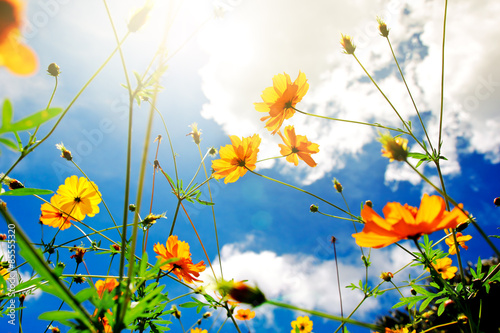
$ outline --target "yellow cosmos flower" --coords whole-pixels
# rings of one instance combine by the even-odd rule
[[[261,140],[258,134],[254,134],[253,136],[240,139],[236,136],[230,136],[232,144],[221,147],[219,153],[221,158],[217,160],[212,161],[212,167],[214,171],[213,176],[216,179],[225,178],[224,183],[234,182],[247,173],[247,169],[252,170],[256,169],[257,153],[258,153]]]
[[[69,214],[75,218],[75,219],[82,220],[87,216],[92,217],[100,211],[98,205],[101,201],[101,196],[97,186],[93,182],[89,182],[86,178],[82,177],[78,178],[75,174],[73,176],[66,178],[65,183],[58,188],[57,193],[61,197],[60,201],[61,205],[60,208],[65,212],[70,212]]]
[[[172,235],[168,239],[165,247],[163,244],[157,243],[154,247],[154,251],[158,254],[157,258],[167,260],[177,258],[177,260],[169,263],[164,264],[161,268],[163,270],[174,273],[181,281],[183,280],[189,283],[193,283],[194,281],[201,282],[203,281],[196,279],[200,274],[198,274],[206,269],[203,260],[196,264],[192,262],[189,244],[183,241],[179,241],[177,236]]]
[[[20,29],[22,21],[23,3],[19,0],[0,0],[0,66],[4,66],[15,74],[22,75],[26,75],[33,74],[38,67],[38,63],[36,55],[32,49],[26,45],[20,42]]]
[[[284,128],[285,136],[283,136],[280,131],[278,133],[282,139],[285,144],[279,144],[281,149],[280,153],[285,156],[287,161],[297,166],[299,158],[311,167],[315,167],[318,164],[312,159],[311,154],[319,153],[319,145],[308,141],[306,136],[296,135],[294,127],[290,125]]]
[[[207,330],[201,330],[203,329],[196,327],[198,328],[191,329],[190,333],[207,333]]]
[[[237,312],[237,314],[235,316],[236,319],[246,321],[246,320],[250,320],[255,317],[255,312],[250,310],[251,309],[239,309]]]
[[[458,270],[458,268],[454,266],[451,266],[452,262],[451,258],[445,257],[447,258],[437,259],[432,263],[432,265],[437,272],[441,275],[443,279],[452,279],[455,275],[455,274]],[[426,271],[430,271],[429,267]]]
[[[356,243],[360,246],[364,247],[379,248],[384,247],[404,239],[413,238],[417,238],[424,234],[429,234],[435,231],[450,228],[454,228],[468,219],[468,216],[456,207],[450,212],[446,212],[444,199],[438,196],[431,196],[424,194],[419,209],[406,205],[404,206],[396,202],[389,203],[384,207],[383,211],[385,218],[380,217],[370,206],[365,205],[361,213],[365,225],[362,231],[352,235],[356,239]]]
[[[466,250],[469,248],[465,244],[465,242],[470,240],[473,237],[470,235],[465,235],[465,237],[462,233],[458,232],[456,234],[456,238],[459,245]],[[449,254],[451,255],[455,255],[456,253],[456,248],[452,233],[445,240],[446,243],[449,247]]]
[[[390,162],[395,161],[393,160],[400,161],[406,161],[408,154],[408,149],[407,145],[409,140],[399,137],[394,138],[388,133],[385,134],[381,134],[379,140],[382,144],[382,156],[389,158]]]
[[[295,333],[296,328],[298,328],[300,333],[308,333],[312,332],[313,324],[313,323],[309,318],[308,316],[302,316],[304,317],[299,316],[296,320],[291,322],[291,324],[292,328],[291,333]]]
[[[285,73],[274,76],[273,81],[273,86],[266,88],[261,96],[264,102],[254,103],[255,109],[260,112],[269,112],[269,116],[261,118],[262,122],[267,120],[265,127],[274,134],[279,130],[284,120],[292,117],[295,112],[294,108],[297,103],[299,103],[307,92],[309,87],[306,77],[304,73],[299,72],[297,79],[292,83],[289,75]]]
[[[106,292],[111,293],[119,284],[117,280],[114,278],[107,278],[104,280],[100,280],[96,281],[95,286],[96,290],[98,294],[99,298],[102,298],[105,291]]]
[[[63,230],[69,228],[72,224],[73,219],[67,213],[73,214],[69,212],[61,212],[63,203],[62,197],[58,195],[53,195],[49,203],[45,203],[41,205],[41,211],[40,222],[46,225]]]

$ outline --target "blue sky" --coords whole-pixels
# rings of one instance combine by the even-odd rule
[[[375,16],[383,16],[391,29],[390,36],[414,96],[428,126],[434,145],[437,140],[443,5],[439,2],[407,3],[399,1],[361,1],[351,4],[339,1],[306,2],[223,0],[210,4],[200,1],[156,3],[149,22],[141,31],[130,36],[123,48],[129,71],[142,72],[153,55],[172,12],[177,12],[166,44],[171,56],[157,105],[165,118],[176,153],[181,179],[188,183],[198,166],[199,154],[189,134],[189,125],[196,121],[203,132],[201,149],[229,144],[228,135],[248,136],[256,132],[263,138],[258,159],[279,155],[279,137],[268,134],[253,107],[275,74],[287,72],[294,80],[300,70],[306,74],[311,88],[298,109],[327,116],[400,126],[395,115],[352,58],[341,53],[339,42],[340,32],[353,35],[359,57],[404,117],[414,117],[414,111],[394,66],[385,40],[377,35]],[[340,279],[344,286],[363,278],[359,250],[350,236],[353,232],[351,223],[308,212],[310,204],[318,204],[321,211],[334,215],[338,213],[311,197],[248,173],[234,184],[212,183],[225,277],[256,282],[268,297],[339,315],[338,297],[332,249],[328,241],[333,234],[338,240]],[[481,6],[462,0],[450,4],[446,59],[445,127],[443,153],[450,161],[442,163],[449,193],[475,215],[488,234],[497,233],[498,210],[491,203],[499,194],[500,145],[497,82],[500,72],[495,64],[500,48],[490,41],[498,40],[497,16],[500,5],[492,0]],[[30,187],[56,190],[66,177],[79,172],[60,157],[54,145],[62,141],[72,151],[78,164],[98,186],[116,220],[121,220],[124,192],[127,91],[120,86],[125,81],[120,61],[116,55],[79,99],[50,138],[18,166],[11,175]],[[372,200],[378,213],[387,202],[396,201],[418,206],[422,194],[431,190],[406,169],[380,156],[380,148],[374,128],[308,118],[297,114],[288,122],[320,146],[320,153],[313,156],[319,165],[313,169],[302,163],[296,168],[283,160],[261,163],[256,171],[295,185],[344,207],[343,198],[332,189],[332,177],[340,179],[349,208],[357,215],[362,201]],[[12,100],[16,119],[45,107],[53,87],[53,78],[45,74],[45,67],[55,61],[63,70],[52,106],[65,107],[116,45],[102,2],[73,3],[56,0],[27,2],[26,42],[36,50],[41,65],[37,74],[28,78],[15,77],[4,69],[0,69],[0,97]],[[149,238],[151,256],[153,243],[166,242],[176,203],[163,176],[157,175],[153,213],[166,212],[167,219],[156,224]],[[38,220],[41,202],[35,198],[6,198],[7,205],[36,243],[42,235]],[[290,323],[299,313],[262,307],[250,324],[254,332],[290,332]],[[211,209],[187,204],[217,273],[216,249]],[[131,202],[134,200],[148,107],[144,104],[134,109],[133,156]],[[372,251],[371,281],[376,284],[381,271],[398,270],[407,260],[401,250],[390,247]],[[47,323],[37,320],[40,307],[56,309],[59,303],[49,295],[28,296],[23,322],[25,331],[41,330]],[[367,301],[358,312],[357,319],[369,321],[389,309],[396,295],[389,294]],[[120,37],[126,32],[126,21],[142,2],[130,1],[108,3]],[[158,161],[171,176],[174,168],[162,121],[156,116],[151,137],[163,135]],[[194,261],[206,260],[185,216],[180,217],[175,232],[181,239],[190,243]],[[464,259],[475,262],[478,254],[485,258],[491,255],[474,230],[468,229],[473,238]],[[155,144],[150,153],[141,217],[148,214]],[[343,287],[344,311],[353,310],[361,296]],[[113,225],[101,204],[101,213],[84,221],[103,228]],[[85,257],[92,274],[105,273],[101,256],[94,255]],[[0,171],[5,171],[18,155],[3,148],[0,160]],[[332,331],[338,324],[314,318],[314,332]],[[81,236],[73,227],[57,237],[59,242]],[[61,259],[67,263],[66,274],[75,270],[68,252],[61,251]],[[198,318],[185,309],[184,327],[188,327]],[[167,281],[171,295],[180,295],[186,291]],[[44,240],[54,235],[54,229],[43,227]],[[425,174],[435,180],[435,169],[425,166]],[[352,333],[368,331],[350,326]],[[234,332],[228,324],[222,331]],[[116,265],[110,274],[118,274]],[[171,329],[180,330],[178,322]]]

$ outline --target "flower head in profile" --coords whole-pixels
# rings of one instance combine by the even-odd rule
[[[46,225],[63,230],[68,229],[72,224],[73,219],[67,213],[62,211],[61,208],[63,204],[61,196],[55,195],[51,197],[50,203],[45,203],[41,205],[41,211],[40,222]]]
[[[295,333],[296,332],[296,328],[298,328],[299,332],[302,333],[308,333],[312,332],[313,324],[313,323],[309,318],[308,316],[298,316],[296,320],[291,322],[291,324],[292,328],[291,333]]]
[[[278,133],[282,139],[285,144],[278,144],[281,149],[280,153],[285,156],[287,161],[297,166],[298,164],[298,159],[302,160],[311,167],[314,167],[318,164],[312,159],[311,154],[319,153],[319,145],[308,141],[306,136],[296,135],[295,132],[294,126],[290,125],[285,127],[285,135],[282,135],[280,131]]]
[[[460,246],[466,250],[468,249],[468,246],[464,243],[469,240],[473,238],[472,237],[471,235],[463,235],[462,233],[458,232],[456,234],[456,238],[457,242]],[[456,248],[453,236],[451,233],[445,240],[446,243],[449,247],[449,251],[448,251],[450,255],[455,255],[456,253]]]
[[[196,327],[198,328],[195,328],[191,329],[190,333],[207,333],[207,330],[201,330],[203,329]]]
[[[266,297],[258,287],[251,287],[246,283],[242,281],[233,281],[235,280],[227,281],[222,279],[217,282],[217,289],[220,294],[225,297],[227,296],[233,300],[237,302],[249,304],[256,306],[263,304],[266,300]]]
[[[387,25],[383,19],[379,17],[377,17],[377,21],[380,34],[383,37],[388,37],[390,28],[389,30],[387,26]]]
[[[253,319],[255,316],[255,312],[250,310],[251,309],[239,309],[237,312],[237,314],[235,316],[236,319],[245,321]]]
[[[69,251],[73,252],[74,251],[76,253],[70,256],[71,259],[75,259],[76,263],[79,264],[83,262],[83,258],[86,252],[86,249],[82,247],[76,247]]]
[[[408,149],[407,145],[409,140],[399,137],[394,138],[388,133],[384,133],[386,134],[381,134],[379,140],[382,144],[382,156],[389,158],[390,162],[395,161],[393,160],[400,161],[406,161],[408,154]]]
[[[196,264],[192,262],[189,244],[183,241],[179,241],[177,236],[172,235],[168,239],[165,245],[158,243],[154,246],[154,251],[158,254],[157,258],[164,261],[176,259],[161,266],[161,269],[167,271],[174,273],[181,281],[183,280],[189,283],[193,283],[194,281],[201,282],[201,280],[195,279],[206,269],[203,260]]]
[[[341,34],[341,38],[340,42],[344,50],[344,53],[347,54],[354,54],[356,47],[353,43],[352,41],[352,37],[347,35]]]
[[[29,75],[34,73],[38,66],[37,56],[31,48],[21,42],[21,35],[20,30],[23,18],[23,2],[19,0],[0,0],[0,66],[4,66],[16,75]]]
[[[197,145],[200,144],[201,140],[201,136],[202,132],[201,129],[198,129],[198,124],[195,122],[188,126],[191,127],[191,132],[186,135],[187,136],[191,135],[193,138],[193,140]]]
[[[212,167],[214,171],[213,176],[216,179],[225,178],[224,183],[234,182],[244,175],[249,170],[254,170],[256,167],[257,155],[261,139],[258,134],[254,134],[252,137],[240,138],[236,136],[230,136],[232,144],[220,148],[219,153],[221,158],[217,160],[212,161]]]
[[[99,298],[102,298],[105,292],[110,293],[119,285],[118,281],[114,278],[107,278],[104,280],[100,280],[96,281],[95,286],[96,290],[98,294]]]
[[[261,96],[264,102],[254,103],[255,109],[260,112],[268,112],[269,116],[261,118],[262,121],[267,121],[265,127],[274,134],[279,130],[285,119],[292,117],[295,112],[294,108],[296,104],[300,102],[307,92],[309,87],[305,74],[300,71],[297,79],[292,83],[289,75],[285,73],[283,74],[279,74],[273,77],[273,86],[266,88]]]
[[[72,159],[72,156],[71,151],[70,151],[65,147],[63,143],[60,143],[55,145],[57,149],[61,151],[61,157],[69,161],[73,160]]]
[[[385,328],[385,333],[407,333],[411,332],[407,329],[409,328],[404,327],[403,328],[397,329],[395,329]],[[412,331],[412,333],[415,333],[415,331]]]
[[[380,216],[369,206],[365,205],[361,213],[365,225],[362,231],[353,235],[356,241],[357,245],[364,247],[379,248],[384,247],[404,239],[416,239],[424,234],[429,234],[435,231],[450,228],[454,228],[461,223],[468,220],[468,216],[457,206],[450,212],[446,211],[444,199],[438,196],[431,196],[424,194],[419,208],[412,207],[395,202],[388,203],[383,210],[385,219]]]
[[[436,271],[440,274],[443,279],[452,279],[455,275],[455,274],[458,270],[458,268],[454,266],[451,266],[452,262],[451,258],[446,257],[441,259],[436,259],[436,260],[432,262],[432,265]],[[430,271],[429,267],[426,271]]]
[[[92,217],[99,212],[99,207],[98,205],[101,201],[101,196],[97,186],[92,182],[88,181],[84,176],[79,178],[75,175],[72,176],[65,179],[65,184],[59,186],[57,193],[60,197],[61,210],[68,213],[76,219],[83,220],[87,216]]]

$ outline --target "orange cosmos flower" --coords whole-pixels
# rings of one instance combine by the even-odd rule
[[[100,280],[96,281],[95,286],[96,290],[98,294],[99,298],[102,298],[105,291],[109,293],[110,293],[119,285],[118,281],[114,278],[107,278],[104,280]]]
[[[308,333],[312,332],[313,324],[313,323],[309,318],[308,316],[302,316],[304,317],[299,316],[296,320],[291,322],[291,324],[292,328],[291,333],[295,333],[296,328],[298,328],[300,333]]]
[[[241,177],[247,172],[247,169],[252,170],[256,169],[257,154],[259,150],[258,148],[260,144],[261,140],[258,134],[255,134],[251,137],[243,138],[241,139],[236,136],[230,136],[232,144],[221,147],[219,152],[221,159],[212,161],[212,167],[214,171],[213,176],[216,179],[226,178],[223,183],[234,182]]]
[[[450,279],[454,277],[456,272],[458,271],[458,268],[454,266],[451,266],[452,262],[451,258],[445,257],[447,258],[437,259],[432,263],[432,265],[437,272],[441,275],[443,279]],[[429,267],[426,271],[430,271]]]
[[[23,3],[19,0],[0,0],[0,66],[4,66],[15,74],[22,75],[28,75],[34,73],[38,66],[37,57],[32,49],[20,42],[20,30],[22,19]]]
[[[60,207],[63,211],[68,212],[76,219],[83,220],[87,216],[92,217],[100,211],[98,205],[101,201],[101,196],[97,186],[93,182],[89,182],[84,176],[79,178],[75,175],[66,178],[65,183],[58,188],[57,193],[61,197],[60,201],[61,205]]]
[[[158,254],[157,258],[167,260],[175,258],[178,260],[165,264],[160,268],[166,271],[173,272],[181,281],[183,280],[189,283],[193,283],[193,281],[202,282],[202,281],[195,278],[201,274],[198,274],[206,269],[203,260],[196,264],[193,264],[192,262],[189,244],[183,241],[179,241],[177,236],[172,235],[168,239],[165,247],[163,244],[157,243],[154,247],[154,251]]]
[[[264,102],[254,103],[255,109],[260,112],[269,112],[269,116],[261,118],[261,122],[267,120],[265,127],[274,134],[279,130],[284,120],[292,117],[295,112],[294,108],[297,103],[301,101],[304,96],[307,92],[309,87],[306,77],[304,73],[299,72],[297,79],[292,83],[289,75],[285,73],[274,76],[273,81],[273,86],[266,88],[261,96]]]
[[[384,247],[404,239],[413,238],[417,238],[424,234],[429,234],[435,231],[450,228],[454,228],[459,224],[467,220],[469,217],[456,207],[450,212],[446,212],[444,199],[438,196],[431,196],[424,194],[419,209],[406,205],[404,206],[396,202],[389,203],[384,207],[383,211],[385,219],[380,216],[369,206],[365,205],[361,213],[361,215],[365,223],[364,229],[360,232],[353,235],[358,245],[364,247],[379,248]]]
[[[464,236],[462,233],[458,232],[456,234],[456,238],[459,245],[466,250],[469,248],[465,244],[465,242],[471,240],[473,236],[469,235]],[[446,243],[449,247],[449,254],[451,255],[455,255],[456,253],[456,248],[452,233],[445,240]]]
[[[255,317],[255,312],[250,310],[251,309],[240,309],[237,312],[236,316],[235,314],[235,319],[247,321],[245,320],[250,320]]]
[[[281,149],[280,153],[285,156],[287,161],[297,166],[298,164],[298,157],[311,167],[315,167],[317,164],[310,155],[314,154],[319,152],[319,145],[308,141],[306,136],[296,135],[295,132],[294,126],[290,125],[284,128],[285,138],[279,131],[278,133],[286,145],[280,144],[279,145]]]
[[[43,224],[48,225],[55,228],[59,228],[60,230],[64,230],[68,228],[72,225],[72,221],[74,221],[66,212],[64,213],[60,210],[63,204],[62,197],[58,195],[53,195],[49,203],[45,203],[41,205],[41,212],[40,220]]]

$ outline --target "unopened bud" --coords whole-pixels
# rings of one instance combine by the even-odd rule
[[[499,207],[500,205],[500,197],[496,197],[494,200],[494,202],[495,206]]]
[[[7,235],[5,234],[0,234],[0,240],[6,240],[7,239]]]
[[[373,202],[372,204],[371,200],[367,200],[365,203],[365,205],[371,208],[373,208]]]
[[[318,206],[313,204],[310,206],[310,212],[314,213],[317,212],[318,212]]]
[[[151,5],[146,5],[141,9],[134,14],[128,24],[128,28],[130,32],[136,32],[145,24],[148,17],[148,15],[151,9]]]
[[[50,63],[47,70],[48,74],[54,77],[58,77],[60,73],[61,73],[60,68],[56,63]]]
[[[130,204],[129,207],[129,211],[134,212],[135,212],[136,208],[137,207],[133,204]]]
[[[350,36],[341,34],[341,38],[340,42],[344,50],[344,53],[349,54],[354,54],[356,47],[352,42],[352,37]]]
[[[385,22],[379,17],[377,17],[377,21],[379,25],[379,29],[381,36],[386,37],[388,37],[389,31]]]
[[[339,181],[335,178],[334,177],[333,184],[334,182],[334,187],[337,191],[338,193],[342,193],[343,187]]]

